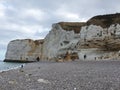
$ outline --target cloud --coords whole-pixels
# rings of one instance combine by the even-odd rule
[[[0,19],[4,18],[5,16],[5,11],[6,7],[1,3],[0,4]]]
[[[62,5],[57,9],[56,10],[54,13],[57,17],[58,15],[58,18],[60,18],[64,20],[75,21],[80,21],[80,19],[79,14],[72,12],[71,12],[68,10],[67,9],[66,5]]]
[[[29,9],[22,10],[22,12],[20,16],[24,18],[32,18],[36,20],[43,21],[45,16],[45,14],[42,10],[38,9],[29,8]],[[24,12],[24,13],[23,14],[23,12]]]

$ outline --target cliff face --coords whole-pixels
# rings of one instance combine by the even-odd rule
[[[44,43],[44,45],[42,46],[49,47],[45,50],[44,48],[43,51],[47,53],[43,53],[45,58],[46,56],[48,60],[49,59],[52,59],[56,57],[58,58],[59,57],[65,59],[66,59],[67,56],[66,56],[69,51],[70,58],[71,57],[73,57],[75,52],[77,54],[75,57],[76,60],[77,55],[79,56],[79,59],[84,60],[84,55],[88,56],[87,57],[87,59],[93,60],[97,59],[99,60],[102,56],[102,59],[108,59],[119,58],[120,42],[119,44],[120,32],[120,27],[118,19],[120,18],[119,16],[120,16],[119,14],[111,14],[109,15],[104,15],[96,16],[89,20],[85,23],[74,23],[61,22],[55,25],[52,29],[50,33],[48,35],[45,40],[48,43]],[[69,34],[69,39],[71,36],[71,39],[64,40],[66,39],[64,39],[66,36],[68,32]],[[77,28],[81,28],[79,30],[75,29]],[[109,24],[108,22],[112,19]],[[72,26],[75,27],[71,29]],[[57,27],[58,25],[59,24],[59,27]],[[51,45],[51,47],[48,46]],[[77,33],[75,32],[78,31]],[[54,39],[53,37],[54,35]],[[95,20],[97,21],[94,21]],[[72,31],[74,32],[71,32]],[[55,40],[56,39],[58,40]],[[54,41],[51,41],[52,40]]]
[[[67,54],[65,53],[70,49],[74,49],[74,47],[78,41],[79,39],[79,34],[76,34],[73,30],[71,31],[67,31],[63,29],[60,25],[61,24],[56,23],[58,24],[54,24],[52,27],[52,29],[46,37],[44,41],[45,41],[43,45],[43,59],[52,59],[58,57],[63,54]]]
[[[8,45],[7,51],[5,59],[5,61],[14,61],[29,62],[38,60],[41,56],[42,47],[43,41],[44,40],[38,40],[34,41],[30,39],[27,39],[23,40],[17,40],[11,41]]]
[[[52,28],[48,35],[45,37],[44,42],[40,40],[36,41],[30,40],[18,40],[12,41],[9,43],[7,51],[5,60],[7,61],[7,60],[34,61],[38,60],[38,58],[44,60],[54,60],[58,59],[67,60],[72,60],[76,59],[85,60],[99,60],[119,58],[120,56],[120,51],[119,53],[120,47],[120,15],[118,12],[117,14],[103,15],[96,16],[92,18],[85,23],[81,22],[83,23],[74,22],[76,23],[70,22],[63,22],[57,23],[52,25]]]
[[[103,28],[100,26],[93,25],[87,26],[82,27],[80,34],[80,38],[79,45],[80,43],[79,47],[80,46],[79,48],[86,48],[84,47],[89,48],[101,48],[105,50],[118,50],[120,49],[119,45],[120,45],[119,41],[120,39],[120,24],[112,24],[111,26],[107,28]]]
[[[120,53],[119,55],[120,46],[119,48],[120,44],[119,42],[120,40],[120,25],[118,24],[114,24],[110,25],[110,27],[106,28],[104,28],[100,27],[102,26],[92,25],[82,27],[80,34],[80,38],[79,43],[78,41],[76,48],[77,46],[77,51],[80,50],[78,53],[79,53],[79,59],[80,57],[83,61],[84,59],[84,55],[87,55],[88,58],[85,60],[89,59],[90,60],[98,60],[102,59],[100,60],[107,59],[119,59],[120,57],[119,58]]]
[[[78,56],[80,58],[78,59],[84,60],[84,55],[87,55],[87,59],[93,60],[98,59],[102,57],[102,59],[108,59],[119,58],[120,42],[119,44],[120,38],[120,25],[118,24],[113,24],[109,27],[108,28],[104,28],[100,26],[94,25],[87,25],[82,27],[80,31],[80,33],[75,33],[73,29],[73,31],[65,30],[58,24],[54,24],[52,29],[48,35],[47,35],[45,39],[45,43],[43,45],[43,59],[48,59],[48,60],[52,59],[52,60],[57,57],[58,58],[66,59],[68,51],[70,56],[69,59],[75,56],[75,60]],[[75,54],[76,52],[76,56]],[[112,54],[112,58],[111,56]]]

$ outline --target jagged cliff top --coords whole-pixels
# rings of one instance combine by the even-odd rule
[[[65,30],[69,31],[74,30],[75,33],[79,33],[82,26],[85,25],[85,22],[59,22],[58,24]]]
[[[91,19],[87,21],[87,25],[94,24],[95,25],[99,25],[104,28],[105,28],[109,27],[112,23],[113,24],[119,23],[120,25],[120,13],[115,13],[117,14],[112,14],[100,15],[92,17]]]

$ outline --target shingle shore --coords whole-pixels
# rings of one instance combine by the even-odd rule
[[[72,62],[46,62],[30,63],[21,68],[14,70],[7,71],[3,72],[0,73],[0,90],[119,90],[120,88],[120,61],[76,61]]]

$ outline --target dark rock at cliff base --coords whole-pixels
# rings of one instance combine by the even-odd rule
[[[24,63],[29,63],[34,62],[36,61],[31,61],[19,60],[13,60],[5,59],[4,62],[11,62]]]

